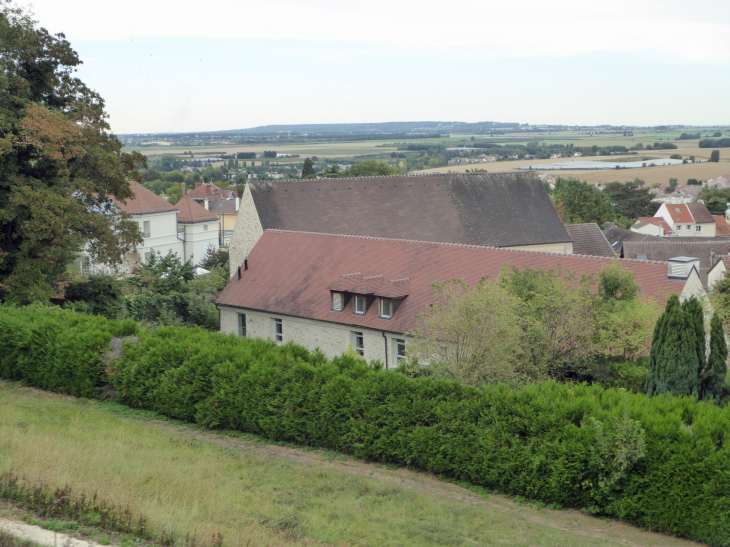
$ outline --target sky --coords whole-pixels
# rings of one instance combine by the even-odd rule
[[[63,32],[83,61],[77,75],[105,99],[112,129],[116,134],[204,131],[239,129],[272,124],[410,121],[484,121],[592,125],[730,125],[730,3],[726,0],[612,0],[608,3],[585,0],[463,0],[455,2],[424,0],[126,0],[120,3],[95,0],[15,0],[51,33]]]

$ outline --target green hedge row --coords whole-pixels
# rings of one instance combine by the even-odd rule
[[[403,464],[441,474],[507,493],[609,515],[641,526],[726,547],[730,545],[730,447],[730,409],[670,396],[650,398],[600,386],[548,382],[516,390],[499,384],[475,389],[437,378],[414,378],[374,369],[356,358],[345,356],[331,360],[293,345],[279,347],[268,341],[239,339],[233,336],[177,327],[166,327],[139,333],[138,343],[125,343],[121,358],[107,367],[99,357],[111,335],[125,329],[121,325],[95,317],[87,320],[70,312],[0,309],[2,334],[0,375],[50,389],[81,395],[100,388],[105,380],[114,385],[118,402],[217,428],[235,429],[277,439],[342,451],[366,459]],[[30,341],[44,346],[25,356]],[[57,356],[53,351],[71,346],[76,349]],[[21,367],[7,364],[22,360]]]

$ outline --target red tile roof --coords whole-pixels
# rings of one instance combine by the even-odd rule
[[[176,211],[180,209],[177,206],[173,205],[135,181],[130,181],[130,187],[134,195],[134,198],[128,198],[125,204],[113,197],[117,206],[124,211],[130,214],[148,214],[169,211]]]
[[[727,222],[724,216],[720,215],[713,215],[716,225],[716,236],[726,236],[730,235],[730,226]]]
[[[221,198],[226,199],[231,196],[236,197],[236,190],[221,190],[218,186],[213,183],[207,183],[199,182],[195,184],[195,188],[187,192],[186,195],[194,199],[217,199]]]
[[[218,220],[218,217],[213,213],[207,210],[188,195],[180,200],[176,205],[180,208],[180,212],[178,214],[178,222],[185,223],[192,223],[206,221],[213,221]]]
[[[216,304],[401,333],[412,331],[417,325],[416,315],[432,302],[434,295],[433,282],[458,278],[473,286],[485,275],[496,276],[508,265],[546,269],[562,267],[579,275],[596,273],[613,259],[602,257],[442,243],[271,230],[266,230],[248,256],[248,269],[232,279],[217,300]],[[364,315],[354,315],[349,304],[343,312],[331,311],[330,290],[336,286],[340,291],[351,285],[354,292],[360,284],[379,283],[379,287],[362,286],[363,290],[372,290],[376,294],[394,289],[408,278],[408,294],[390,320],[379,319],[376,303],[372,303]],[[624,259],[620,262],[633,272],[643,294],[663,305],[669,294],[681,292],[684,282],[667,279],[668,263]],[[362,280],[359,273],[343,278],[343,272],[362,272]],[[346,282],[341,287],[332,283]]]
[[[693,223],[694,220],[686,204],[666,204],[667,209],[672,219],[676,223]]]

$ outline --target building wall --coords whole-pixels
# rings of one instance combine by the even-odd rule
[[[722,280],[727,269],[724,263],[721,259],[708,273],[708,279],[707,284],[709,289],[713,289],[714,285],[719,281]]]
[[[630,231],[654,236],[665,236],[664,231],[662,227],[655,225],[651,224],[647,224],[647,225],[639,227],[632,226]]]
[[[411,338],[404,335],[385,332],[385,340],[383,336],[383,331],[320,321],[236,308],[219,306],[220,318],[220,331],[239,335],[239,314],[246,314],[246,337],[274,339],[274,319],[282,319],[283,343],[293,342],[312,350],[318,348],[330,359],[347,351],[350,346],[354,346],[354,332],[362,332],[364,339],[364,359],[371,360],[378,359],[386,366],[386,342],[387,344],[387,360],[388,368],[395,368],[397,349],[393,339],[405,339],[407,348]]]
[[[146,263],[147,257],[152,251],[159,252],[164,256],[171,251],[176,254],[182,259],[184,254],[183,242],[178,238],[177,231],[177,211],[167,212],[144,215],[132,215],[131,220],[138,222],[142,232],[145,220],[150,222],[150,237],[145,237],[143,243],[137,247],[136,251],[139,255],[139,258],[142,263]]]
[[[566,254],[573,254],[573,242],[566,242],[564,243],[543,244],[535,245],[511,246],[505,248],[510,249],[520,249],[536,251],[556,252]]]
[[[249,186],[246,185],[241,201],[235,226],[229,249],[229,256],[230,278],[236,273],[238,267],[248,255],[257,241],[263,234],[263,229],[252,196]]]
[[[205,254],[208,248],[211,247],[216,250],[219,248],[218,241],[218,221],[210,221],[212,222],[188,223],[180,223],[180,229],[184,228],[185,250],[184,260],[192,260],[193,264],[198,264]],[[182,231],[179,237],[183,237]]]

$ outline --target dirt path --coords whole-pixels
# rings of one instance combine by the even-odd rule
[[[78,539],[66,534],[47,530],[37,526],[4,518],[0,518],[0,530],[24,541],[30,541],[36,544],[48,547],[103,547],[102,544],[90,540]]]
[[[651,545],[666,547],[697,547],[704,544],[656,533],[644,531],[631,525],[608,519],[599,519],[574,510],[560,510],[538,509],[529,504],[519,504],[505,496],[491,494],[486,498],[457,485],[442,481],[432,474],[416,472],[403,468],[391,468],[347,457],[344,461],[330,457],[322,450],[308,451],[235,438],[212,432],[158,420],[144,421],[170,432],[203,441],[211,442],[227,449],[258,453],[267,457],[287,459],[297,464],[315,466],[382,481],[405,488],[413,488],[432,496],[458,500],[489,507],[504,514],[506,518],[518,517],[537,524],[593,538],[611,539],[621,544],[633,547],[644,547]]]

